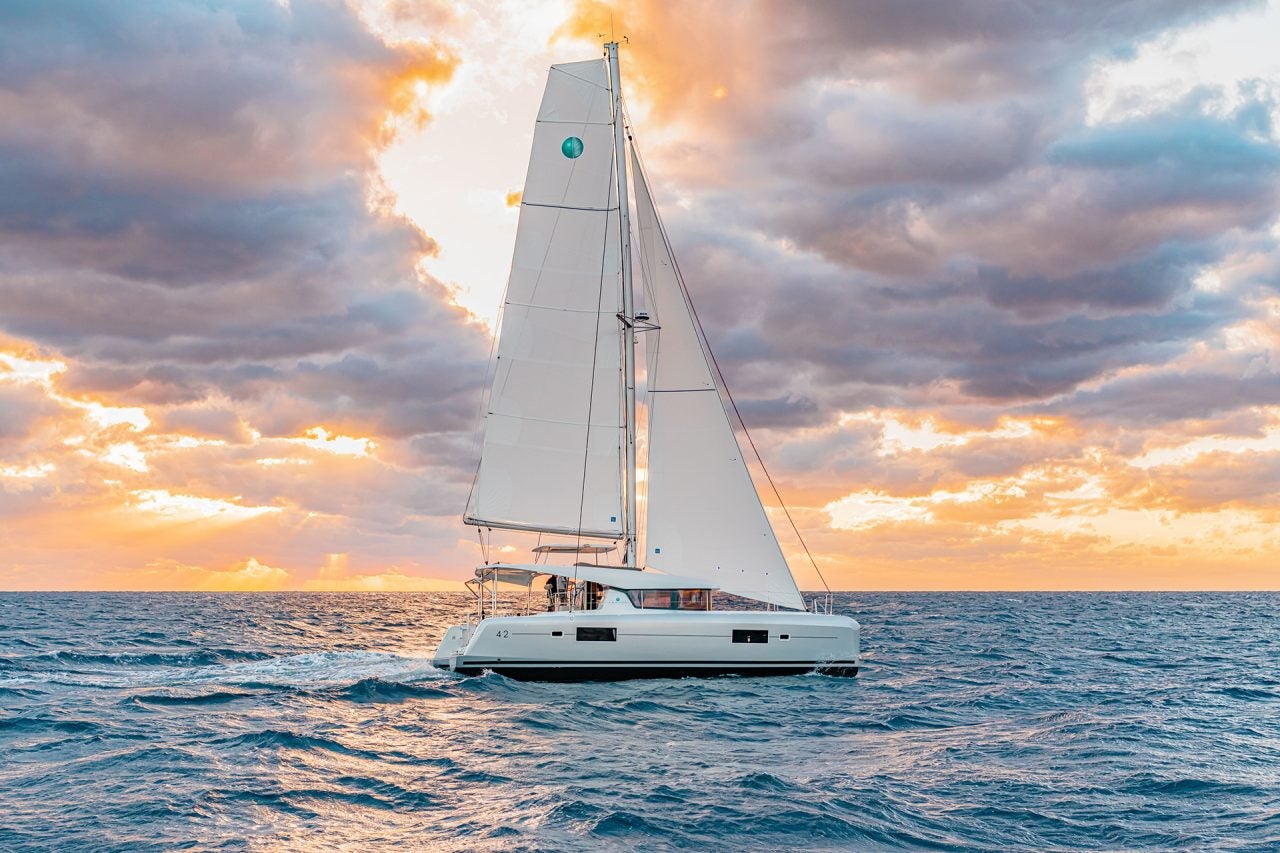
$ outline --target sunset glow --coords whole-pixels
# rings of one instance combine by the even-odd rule
[[[0,209],[0,589],[457,590],[480,558],[474,531],[460,523],[475,467],[483,382],[512,249],[532,127],[548,64],[598,56],[602,15],[616,20],[633,129],[691,294],[751,433],[824,576],[837,589],[1274,589],[1280,586],[1280,73],[1274,48],[1280,3],[1228,3],[1077,21],[1067,39],[1050,15],[994,24],[979,11],[924,17],[877,6],[751,4],[729,21],[716,4],[629,2],[264,4],[251,22],[206,6],[103,10],[120,42],[101,46],[35,23],[30,50],[5,59],[3,143],[18,183]],[[802,590],[821,584],[776,506],[772,516]],[[523,560],[531,539],[495,536],[494,548]]]

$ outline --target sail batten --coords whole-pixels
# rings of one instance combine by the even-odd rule
[[[721,398],[716,379],[658,217],[644,173],[633,149],[632,160],[641,264],[651,313],[659,328],[649,349],[648,392],[650,398],[647,484],[646,565],[668,572],[703,578],[727,592],[800,610],[805,606],[758,495]]]
[[[560,204],[544,203],[535,203],[522,201],[522,206],[545,208],[552,208],[566,210],[575,210],[595,212],[610,212],[619,210],[616,206],[610,207],[584,207]]]
[[[464,521],[472,525],[618,539],[623,533],[622,346],[620,283],[620,216],[615,182],[611,103],[605,62],[598,60],[551,67],[536,125],[497,347],[497,357],[486,410],[481,461]]]
[[[616,531],[608,530],[602,530],[598,531],[586,529],[572,528],[559,528],[498,522],[479,519],[464,515],[463,521],[466,525],[478,527],[525,532],[540,533],[617,541],[620,537]]]

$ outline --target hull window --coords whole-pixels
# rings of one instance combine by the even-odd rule
[[[705,611],[711,609],[711,597],[710,590],[702,589],[656,589],[654,590],[632,590],[627,593],[634,607],[644,609],[687,610]]]
[[[767,630],[734,630],[732,633],[732,643],[768,643],[769,637]]]
[[[617,629],[613,627],[606,628],[600,627],[578,627],[576,637],[577,641],[616,641],[617,637]]]

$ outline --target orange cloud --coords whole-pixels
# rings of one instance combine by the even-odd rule
[[[443,45],[417,42],[400,42],[394,46],[400,60],[396,66],[387,70],[378,82],[380,90],[380,102],[385,103],[393,120],[407,120],[412,127],[420,128],[431,119],[425,104],[426,98],[432,87],[448,82],[452,77],[459,62],[459,58]],[[398,122],[385,122],[378,142],[384,146],[393,140],[398,129]]]
[[[356,574],[336,576],[325,569],[320,578],[302,578],[295,572],[268,564],[251,557],[220,568],[209,568],[168,560],[152,561],[140,569],[111,572],[104,575],[102,589],[163,591],[185,590],[220,592],[273,591],[313,591],[336,592],[369,591],[461,591],[465,589],[460,581],[404,575],[393,568],[378,574]]]
[[[553,39],[577,39],[598,44],[608,40],[611,30],[620,42],[626,37],[620,56],[629,109],[635,119],[643,152],[661,157],[664,175],[695,175],[705,184],[732,175],[731,165],[723,161],[735,156],[735,145],[720,145],[733,133],[754,120],[755,110],[771,93],[773,47],[766,50],[762,39],[774,23],[756,14],[736,14],[722,4],[699,2],[673,4],[649,0],[610,3],[599,0],[577,0]]]

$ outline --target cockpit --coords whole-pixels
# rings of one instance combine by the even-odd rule
[[[578,560],[569,565],[552,565],[546,560],[553,554],[600,554],[612,550],[612,546],[542,545],[535,549],[535,562],[531,564],[492,563],[476,568],[476,578],[466,584],[476,596],[479,616],[545,612],[620,610],[707,611],[712,609],[714,587],[697,578],[677,576],[657,571],[623,566],[608,566]],[[508,590],[499,596],[499,585]]]

